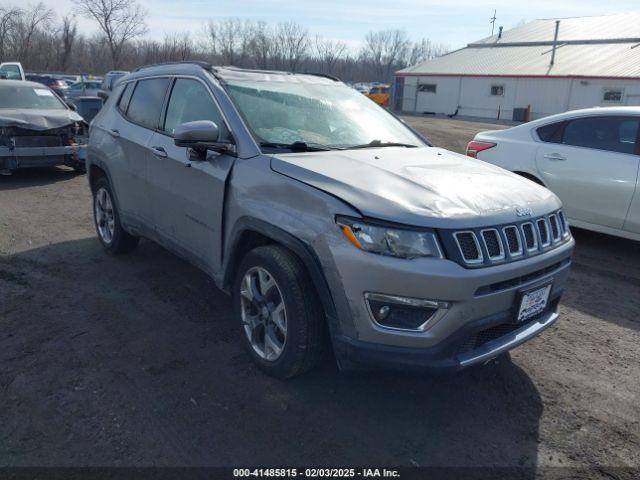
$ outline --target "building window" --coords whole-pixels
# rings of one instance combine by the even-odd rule
[[[614,103],[621,103],[623,98],[624,90],[622,89],[604,89],[603,96],[603,102]]]
[[[493,96],[504,96],[504,85],[491,85],[490,95]]]
[[[419,92],[432,93],[436,93],[437,85],[435,84],[419,84],[418,86],[418,90]]]

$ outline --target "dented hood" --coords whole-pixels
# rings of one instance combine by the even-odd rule
[[[531,208],[531,216],[542,215],[561,206],[556,196],[548,190],[524,178],[493,165],[439,148],[416,148],[388,147],[356,150],[278,154],[271,157],[273,170],[324,191],[345,201],[366,216],[410,225],[455,228],[463,225],[469,228],[486,225],[513,222],[517,217],[515,208]]]
[[[84,122],[81,116],[72,110],[66,109],[0,109],[0,128],[13,127],[40,131],[61,128],[72,124],[76,122]]]

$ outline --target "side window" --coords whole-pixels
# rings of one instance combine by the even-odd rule
[[[118,104],[118,108],[123,114],[126,113],[128,105],[130,101],[134,88],[135,82],[129,82],[126,86],[119,100]]]
[[[432,93],[436,93],[437,88],[437,84],[419,84],[418,86],[418,90],[419,92]]]
[[[176,127],[182,123],[199,120],[211,120],[219,127],[221,134],[221,139],[229,139],[230,135],[224,123],[222,116],[211,95],[207,88],[200,81],[190,79],[177,78],[174,84],[168,104],[163,130],[169,134],[173,134]]]
[[[628,117],[589,117],[570,121],[565,128],[562,143],[568,145],[597,149],[620,153],[633,154],[635,150],[635,145],[640,119]]]
[[[493,96],[504,96],[504,89],[505,89],[504,85],[491,85],[490,91],[490,95]]]
[[[603,102],[610,103],[621,103],[623,99],[624,93],[624,89],[616,88],[605,88],[603,91]]]
[[[21,75],[19,67],[16,65],[5,65],[0,69],[0,73],[4,74],[8,80],[9,79],[21,79]]]
[[[552,143],[562,143],[562,135],[564,127],[567,122],[558,122],[556,123],[550,124],[539,127],[536,131],[539,137],[543,142]]]
[[[154,78],[152,79],[142,80],[138,81],[130,100],[127,111],[127,117],[132,121],[150,129],[156,129],[158,126],[164,98],[169,81],[169,78]]]

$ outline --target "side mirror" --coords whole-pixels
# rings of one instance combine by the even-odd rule
[[[187,147],[202,152],[208,149],[224,153],[235,153],[235,146],[227,142],[220,142],[220,131],[218,126],[213,122],[209,120],[198,120],[181,124],[176,127],[174,131],[174,142],[177,147]]]

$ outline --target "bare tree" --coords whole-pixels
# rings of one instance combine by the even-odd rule
[[[336,41],[329,39],[324,39],[318,35],[316,35],[314,45],[316,57],[321,64],[322,71],[325,71],[330,74],[333,73],[336,63],[346,52],[346,44],[340,41]]]
[[[276,39],[282,50],[282,56],[286,66],[290,71],[296,71],[300,62],[308,53],[309,46],[308,31],[295,22],[287,22],[278,24]]]
[[[250,52],[257,67],[263,69],[270,68],[273,58],[279,56],[279,50],[277,42],[275,40],[275,35],[272,28],[265,22],[257,22],[253,29],[253,34],[250,46]]]
[[[119,68],[123,49],[126,43],[147,33],[145,19],[147,12],[133,0],[73,0],[79,13],[90,17],[95,20],[106,37],[114,69]]]
[[[25,58],[29,55],[34,37],[38,32],[40,28],[50,23],[53,18],[53,11],[45,7],[44,3],[39,3],[23,11],[16,23],[16,32],[17,52],[20,59]]]
[[[77,35],[77,24],[74,18],[65,15],[62,19],[62,23],[60,28],[59,52],[58,58],[59,68],[62,71],[66,71],[69,65],[69,62]]]
[[[22,14],[22,12],[19,8],[13,7],[0,7],[0,60],[6,60],[7,51],[9,46],[8,44],[15,31],[16,24],[19,18]]]
[[[406,57],[410,42],[405,31],[401,30],[384,30],[376,32],[369,32],[365,38],[365,45],[361,53],[363,59],[372,62],[378,76],[388,81],[390,79],[394,65],[400,64]]]
[[[418,63],[446,52],[446,47],[426,39],[412,43],[403,31],[370,32],[359,55],[352,55],[343,42],[318,36],[310,37],[306,29],[296,23],[274,24],[234,19],[211,21],[204,25],[202,41],[196,41],[187,33],[169,33],[161,41],[140,37],[146,29],[141,9],[127,0],[73,0],[76,4],[75,12],[81,12],[83,7],[91,9],[95,14],[89,14],[101,27],[97,33],[85,37],[76,25],[75,17],[64,14],[54,26],[52,12],[40,4],[34,7],[21,8],[4,4],[0,7],[0,60],[20,60],[26,69],[34,71],[51,71],[86,72],[101,74],[113,67],[131,70],[146,64],[180,60],[205,60],[217,64],[232,64],[242,67],[324,72],[333,74],[346,81],[389,81],[393,72],[411,63]]]
[[[414,43],[413,44],[408,52],[408,55],[403,66],[415,65],[447,53],[448,49],[447,47],[441,44],[435,44],[424,38],[419,41]]]

